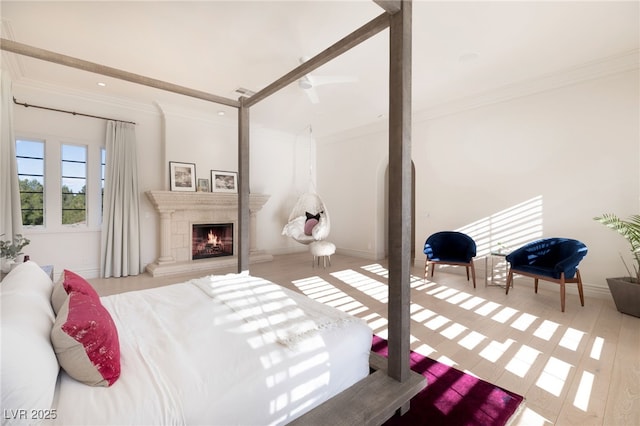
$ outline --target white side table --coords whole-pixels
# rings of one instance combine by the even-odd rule
[[[490,286],[497,286],[505,289],[508,270],[508,263],[506,260],[506,256],[510,253],[498,252],[490,252],[485,258],[485,287]],[[499,278],[500,274],[496,274],[496,266],[502,266],[502,263],[504,267],[504,282],[496,283],[499,281],[495,278]],[[489,258],[491,259],[491,263],[490,272],[489,271]],[[499,259],[497,263],[495,259]]]

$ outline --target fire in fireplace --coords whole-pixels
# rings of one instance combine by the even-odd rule
[[[227,223],[225,224],[192,224],[192,260],[209,258],[227,256],[232,256],[234,252],[233,243],[233,223]]]

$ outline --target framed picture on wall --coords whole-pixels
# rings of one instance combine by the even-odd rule
[[[195,164],[191,163],[173,162],[169,162],[170,172],[170,191],[182,191],[186,192],[190,191],[195,192],[196,190]]]
[[[198,178],[197,183],[198,181],[197,190],[199,192],[209,192],[209,179],[207,178]]]
[[[234,172],[211,170],[211,176],[212,192],[224,192],[237,193],[237,174],[238,173]]]

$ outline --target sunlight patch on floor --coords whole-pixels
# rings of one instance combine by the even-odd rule
[[[367,271],[384,277],[387,278],[389,273],[388,269],[379,264],[375,263],[377,264],[366,265],[361,267],[363,269]]]
[[[440,286],[433,289],[425,293],[432,296],[433,296],[442,291],[448,290],[450,288],[441,284]]]
[[[415,290],[420,291],[425,290],[427,289],[438,285],[437,283],[428,281],[425,281],[421,279],[419,282],[417,282],[415,287],[413,287]]]
[[[550,420],[545,418],[530,408],[526,406],[518,418],[516,422],[511,425],[514,426],[542,426],[553,425],[553,422]]]
[[[502,343],[495,341],[490,342],[480,353],[479,355],[488,360],[494,363],[504,354],[515,341],[512,339],[508,339]]]
[[[458,344],[465,348],[469,350],[473,350],[477,346],[487,337],[475,331],[471,331],[471,332],[459,341]]]
[[[443,355],[439,357],[435,360],[441,363],[450,367],[454,367],[457,365],[458,365],[455,361],[448,357]]]
[[[534,333],[533,335],[544,340],[549,341],[555,333],[558,328],[559,328],[559,324],[549,320],[544,320],[543,322]]]
[[[580,409],[585,412],[588,410],[589,402],[594,381],[595,377],[591,372],[583,371],[579,386],[574,399],[574,406]]]
[[[414,314],[410,317],[414,320],[421,323],[432,317],[436,315],[436,313],[428,309],[425,309],[422,311]]]
[[[573,351],[576,351],[585,333],[581,331],[577,330],[573,328],[568,328],[559,343],[559,345]]]
[[[382,329],[386,329],[388,324],[388,320],[386,318],[382,317],[376,313],[371,313],[373,314],[368,315],[363,318],[367,323],[372,330],[374,334],[378,334],[380,337],[379,331]]]
[[[526,376],[532,366],[541,352],[526,345],[522,345],[518,351],[509,362],[506,366],[505,369],[522,378]]]
[[[526,313],[522,313],[510,326],[514,328],[523,332],[527,330],[539,317]]]
[[[471,310],[477,306],[478,306],[483,303],[486,302],[486,299],[476,296],[473,297],[462,304],[461,303],[460,307],[467,310]]]
[[[448,339],[452,340],[454,339],[468,329],[464,326],[460,324],[456,323],[454,323],[448,327],[444,330],[439,333]]]
[[[411,304],[410,315],[411,319],[417,322],[421,323],[432,317],[436,315],[436,313],[428,309],[426,309],[421,306],[416,304]]]
[[[369,309],[361,303],[326,281],[318,277],[311,277],[303,279],[292,281],[292,284],[296,286],[300,291],[308,297],[352,315],[357,315],[363,313]]]
[[[453,296],[458,293],[458,290],[451,288],[444,289],[446,290],[441,291],[433,296],[437,298],[443,300]]]
[[[501,305],[495,302],[488,302],[476,310],[474,311],[478,314],[483,316],[487,316],[492,312],[501,306]]]
[[[445,300],[448,302],[452,304],[458,305],[459,304],[463,301],[473,296],[470,293],[460,292],[456,294]]]
[[[440,328],[450,321],[449,319],[443,316],[439,315],[437,315],[437,316],[424,324],[426,327],[434,331]]]
[[[388,286],[370,277],[350,269],[332,273],[331,274],[332,276],[342,281],[369,296],[383,303],[388,303]]]
[[[432,354],[436,352],[436,350],[430,346],[424,343],[414,349],[414,353],[415,352],[426,357],[428,357]]]
[[[561,394],[567,378],[572,367],[572,365],[554,357],[550,357],[543,371],[539,377],[536,383],[537,386],[557,397]]]
[[[604,339],[600,337],[596,337],[594,340],[591,351],[590,356],[592,359],[599,360],[603,349],[604,343]]]
[[[491,318],[496,321],[504,324],[505,323],[519,311],[510,307],[506,307],[496,314]]]

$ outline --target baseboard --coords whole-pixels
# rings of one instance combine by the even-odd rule
[[[348,256],[376,261],[381,259],[376,257],[375,253],[370,252],[366,251],[351,249],[337,248],[336,253],[343,255]]]
[[[275,256],[280,255],[298,254],[299,253],[307,252],[309,251],[308,246],[302,244],[298,244],[298,246],[287,247],[283,247],[275,249],[271,249],[270,248],[269,253]]]

